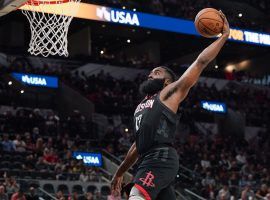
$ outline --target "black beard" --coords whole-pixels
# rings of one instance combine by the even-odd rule
[[[151,79],[144,81],[140,86],[139,90],[141,94],[145,96],[146,95],[151,95],[155,94],[161,90],[163,89],[164,85],[164,83],[165,79]]]

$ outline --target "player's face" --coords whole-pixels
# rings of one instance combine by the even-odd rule
[[[158,92],[164,88],[165,84],[165,72],[163,68],[159,67],[158,67],[154,69],[150,72],[150,73],[147,80],[143,82],[140,86],[140,92],[144,95],[152,95]]]
[[[165,70],[163,68],[159,67],[155,68],[150,72],[150,74],[148,76],[148,80],[151,79],[149,80],[154,79],[165,79]]]

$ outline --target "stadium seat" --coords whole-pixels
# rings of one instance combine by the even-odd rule
[[[49,180],[54,180],[55,178],[55,174],[51,172],[52,173],[46,172],[44,172],[40,174],[42,178],[42,179]]]
[[[28,185],[29,183],[29,187],[39,188],[38,187],[40,186],[38,181],[29,181]]]
[[[3,155],[3,161],[11,161],[11,156],[7,154]]]
[[[43,187],[43,189],[47,192],[51,194],[55,194],[55,192],[54,188],[52,184],[44,184]]]
[[[76,191],[79,195],[83,194],[84,193],[83,188],[81,185],[74,185],[72,189],[72,192]]]
[[[101,189],[101,194],[105,196],[110,195],[110,193],[111,191],[109,186],[102,186]]]
[[[9,171],[9,174],[10,176],[19,177],[21,176],[21,170],[16,169],[12,169],[12,171]]]
[[[1,161],[0,166],[1,171],[2,169],[6,169],[7,168],[5,164],[4,166],[2,162]]]
[[[20,162],[24,160],[24,159],[21,155],[17,155],[13,157],[15,161],[16,161]]]
[[[58,184],[57,191],[61,190],[65,196],[66,195],[69,194],[69,190],[67,185],[63,184],[60,184],[59,186]]]
[[[89,185],[87,188],[87,192],[90,192],[94,194],[97,189],[97,187],[93,185]]]
[[[1,163],[3,167],[1,168],[10,168],[11,166],[9,161],[5,161],[1,162]]]
[[[78,198],[78,200],[86,200],[86,197],[84,195],[80,195]]]
[[[22,169],[22,163],[20,162],[14,162],[12,167],[15,169]]]

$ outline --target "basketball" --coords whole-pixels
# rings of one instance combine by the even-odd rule
[[[209,38],[214,37],[221,33],[223,28],[223,20],[218,10],[211,8],[205,8],[198,13],[195,18],[195,26],[198,33],[203,36]]]

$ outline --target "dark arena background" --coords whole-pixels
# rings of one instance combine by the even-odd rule
[[[198,82],[191,90],[187,97],[180,105],[178,112],[179,118],[174,145],[178,153],[180,168],[174,183],[177,199],[186,200],[270,200],[270,194],[270,42],[270,0],[149,0],[145,1],[87,0],[82,2],[87,8],[85,13],[77,13],[71,23],[68,32],[68,46],[69,56],[35,56],[28,53],[29,43],[31,35],[29,22],[19,9],[2,16],[0,20],[0,200],[17,199],[115,200],[128,199],[127,194],[123,191],[121,196],[113,197],[110,186],[112,177],[134,140],[133,114],[142,97],[139,92],[139,86],[146,78],[153,68],[162,65],[168,66],[180,77],[203,50],[217,38],[204,38],[197,33],[193,23],[197,13],[204,8],[210,7],[223,11],[229,21],[231,30],[229,39],[219,54],[203,72]],[[124,184],[131,182],[136,171],[136,165],[124,175]],[[6,2],[1,0],[0,9]]]

